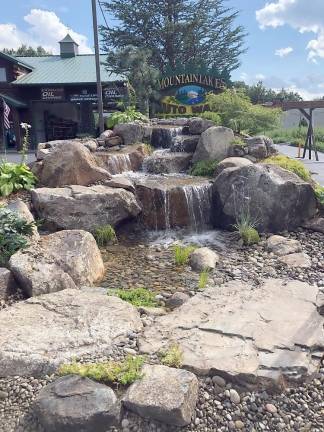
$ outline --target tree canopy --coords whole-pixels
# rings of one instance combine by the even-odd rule
[[[120,50],[130,46],[149,49],[152,54],[151,60],[153,65],[163,74],[168,72],[187,68],[191,65],[195,65],[206,71],[217,69],[221,73],[229,73],[240,65],[240,56],[245,50],[244,45],[245,33],[243,28],[235,23],[239,13],[226,5],[226,0],[112,0],[108,2],[103,2],[105,9],[114,19],[114,26],[101,28],[103,47],[107,53],[113,50]]]
[[[235,88],[243,90],[244,92],[250,99],[254,104],[261,104],[277,100],[282,101],[301,101],[302,98],[297,92],[286,90],[283,88],[279,91],[269,88],[265,87],[262,81],[250,86],[242,81],[238,81],[233,84]]]
[[[15,50],[16,49],[4,49],[3,52],[10,55],[17,56],[27,56],[31,57],[42,56],[51,55],[52,53],[45,50],[42,46],[38,46],[37,48],[33,48],[32,46],[22,45]]]

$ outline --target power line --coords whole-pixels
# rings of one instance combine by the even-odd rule
[[[98,2],[101,12],[102,15],[104,20],[107,27],[108,29],[108,24],[102,7],[102,2],[99,0],[98,1]]]

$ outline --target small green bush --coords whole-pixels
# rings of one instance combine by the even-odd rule
[[[216,168],[219,162],[216,160],[209,160],[207,161],[200,161],[196,162],[190,170],[190,175],[196,176],[207,177],[213,177]]]
[[[201,290],[206,288],[208,281],[210,270],[207,268],[202,271],[199,276],[198,288],[201,289]]]
[[[120,124],[132,122],[136,120],[146,122],[148,122],[148,118],[140,112],[136,110],[135,106],[131,106],[126,108],[123,112],[117,111],[115,111],[108,119],[108,123],[107,121],[108,128],[113,128],[115,125]]]
[[[35,185],[37,180],[35,176],[28,167],[27,165],[23,164],[18,164],[6,162],[0,164],[0,195],[4,196],[8,196],[12,193],[23,189],[28,190],[32,189]]]
[[[180,368],[182,366],[183,358],[183,354],[179,346],[177,345],[173,345],[165,351],[160,353],[160,359],[161,363],[165,366],[176,368]]]
[[[6,265],[8,262],[11,256],[19,250],[26,247],[28,243],[27,238],[28,236],[32,236],[35,223],[29,223],[24,219],[20,218],[16,213],[4,208],[0,208],[0,266]]]
[[[320,205],[324,206],[324,186],[316,185],[315,190],[315,194],[317,199],[320,204]]]
[[[117,241],[117,237],[114,228],[110,225],[104,225],[104,226],[96,228],[94,232],[94,236],[98,245],[102,247],[108,245],[112,243],[116,243]]]
[[[210,120],[214,122],[216,127],[222,124],[221,118],[219,114],[215,112],[207,111],[206,111],[202,113],[201,112],[200,117],[201,117],[207,120]]]
[[[187,246],[175,245],[173,249],[174,255],[175,264],[178,266],[182,266],[187,264],[188,263],[190,254],[195,250],[195,246]]]
[[[135,289],[123,290],[124,289],[110,290],[107,295],[112,295],[116,296],[125,301],[137,307],[156,307],[158,304],[153,293],[145,288],[133,288]]]
[[[246,144],[243,139],[239,138],[240,137],[236,137],[231,141],[231,145],[235,146],[246,147]]]
[[[305,167],[303,163],[297,160],[295,160],[283,155],[275,155],[277,156],[272,156],[264,160],[263,163],[267,163],[277,165],[284,169],[285,169],[295,174],[303,180],[309,182],[311,179],[311,175],[308,169],[306,168]]]
[[[128,385],[143,377],[141,370],[144,363],[144,357],[140,356],[128,356],[124,361],[118,362],[113,361],[105,362],[83,364],[75,362],[63,365],[59,369],[58,373],[62,376],[73,374],[92,379],[96,381],[108,384],[115,384]]]
[[[255,228],[251,227],[246,227],[242,229],[241,228],[240,233],[241,237],[243,241],[244,245],[248,246],[259,243],[260,241],[260,237],[258,232]]]

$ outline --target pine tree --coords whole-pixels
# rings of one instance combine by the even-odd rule
[[[240,66],[239,57],[244,51],[244,46],[245,33],[242,27],[235,24],[238,15],[237,11],[225,6],[226,0],[112,0],[104,4],[106,11],[115,18],[114,26],[109,28],[102,27],[103,48],[108,52],[117,49],[122,49],[130,45],[141,48],[148,48],[152,54],[152,64],[164,74],[170,71],[177,72],[181,70],[205,69],[205,71],[216,70],[220,73],[228,73]]]
[[[27,56],[31,57],[42,56],[50,55],[53,53],[46,51],[41,45],[36,48],[22,44],[19,48],[15,49],[4,49],[3,52],[10,55],[17,56]]]

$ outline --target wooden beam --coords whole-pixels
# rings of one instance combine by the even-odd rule
[[[324,108],[324,100],[321,100],[317,101],[292,101],[282,102],[281,105],[283,110],[286,111],[294,109],[309,109]]]

